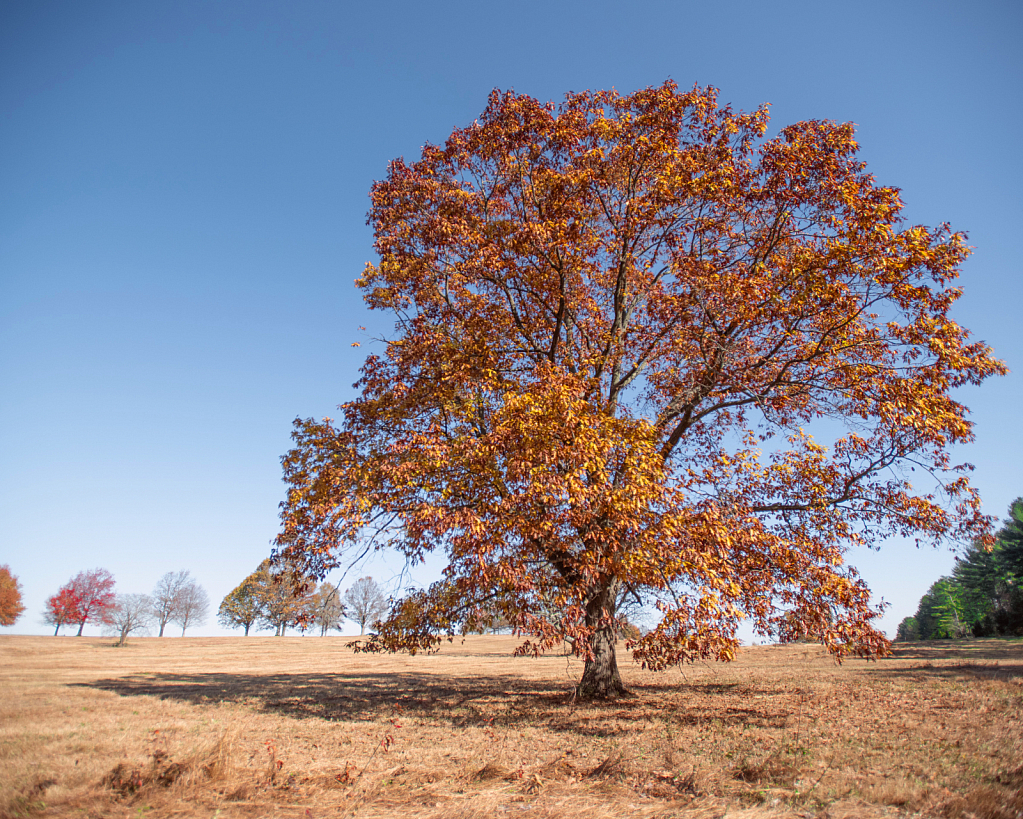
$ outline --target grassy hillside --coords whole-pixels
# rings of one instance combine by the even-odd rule
[[[571,696],[582,665],[571,657],[513,658],[514,637],[475,637],[447,646],[436,656],[353,656],[342,638],[145,638],[114,649],[111,639],[3,636],[0,644],[0,816],[363,817],[417,816],[432,819],[487,817],[682,817],[891,816],[899,813],[1002,819],[1023,810],[1023,640],[900,645],[894,658],[876,663],[851,661],[837,667],[817,646],[749,647],[730,665],[700,664],[664,674],[647,673],[625,661],[622,673],[636,697],[617,704],[580,703]]]

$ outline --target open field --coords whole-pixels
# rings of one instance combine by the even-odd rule
[[[2,636],[0,645],[0,816],[209,817],[522,817],[869,817],[912,815],[998,819],[1023,816],[1023,640],[903,646],[890,661],[835,664],[815,645],[747,648],[732,665],[698,665],[662,674],[645,673],[625,659],[622,675],[637,696],[617,704],[574,703],[571,692],[582,670],[579,661],[557,655],[536,660],[512,658],[512,637],[474,637],[422,657],[353,655],[344,645],[348,638],[138,638],[118,650],[109,638]]]

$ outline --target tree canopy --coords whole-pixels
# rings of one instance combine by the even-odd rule
[[[387,612],[387,600],[381,588],[370,576],[357,579],[342,598],[347,610],[346,617],[359,625],[361,634],[365,633],[366,626],[372,624]]]
[[[54,637],[58,634],[62,626],[76,621],[78,614],[78,602],[74,592],[67,584],[46,600],[43,615],[43,622],[55,626]]]
[[[329,583],[321,583],[308,600],[308,622],[320,628],[320,636],[325,636],[329,630],[341,630],[346,614],[346,610],[338,589]]]
[[[263,603],[263,597],[258,571],[245,578],[235,589],[225,596],[218,609],[218,622],[225,628],[242,627],[247,637],[251,628],[259,619],[262,611]]]
[[[183,585],[178,592],[173,621],[182,627],[182,636],[184,636],[188,627],[203,625],[208,617],[210,603],[206,591],[195,581],[189,578],[188,582]]]
[[[99,568],[79,572],[47,600],[44,612],[44,622],[55,625],[55,636],[63,624],[76,623],[79,627],[76,636],[81,636],[87,623],[110,625],[115,607],[115,579],[108,570]]]
[[[276,636],[283,636],[287,628],[313,622],[315,618],[312,602],[312,593],[310,588],[315,583],[293,566],[289,566],[287,571],[274,570],[269,560],[265,558],[255,570],[222,600],[218,612],[218,620],[224,627],[243,627],[246,637],[254,624],[260,629],[273,629]]]
[[[14,624],[19,618],[23,612],[25,607],[22,602],[21,585],[17,577],[13,575],[8,565],[0,565],[0,626],[9,626]]]
[[[895,533],[934,543],[983,536],[989,524],[965,472],[947,452],[974,437],[967,410],[951,391],[1004,371],[1004,366],[948,315],[960,292],[953,284],[968,250],[963,233],[903,223],[899,191],[876,184],[859,158],[851,124],[801,121],[767,140],[768,109],[736,114],[710,88],[681,92],[670,82],[625,96],[612,91],[569,94],[560,105],[496,90],[479,119],[411,162],[396,159],[372,190],[371,222],[378,256],[358,281],[370,308],[393,316],[394,332],[362,367],[358,397],[340,406],[340,420],[298,420],[283,465],[288,488],[275,554],[318,576],[374,547],[394,549],[414,565],[436,550],[447,555],[443,580],[397,603],[367,648],[423,650],[498,613],[526,638],[519,651],[538,654],[566,638],[586,659],[580,695],[623,694],[614,649],[621,593],[650,594],[661,611],[657,626],[628,644],[635,658],[655,670],[698,658],[732,659],[743,617],[762,635],[817,638],[837,656],[883,654],[889,642],[872,624],[879,611],[845,555],[851,545],[875,545]]]

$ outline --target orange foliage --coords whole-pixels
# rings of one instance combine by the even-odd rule
[[[414,563],[437,549],[447,554],[446,579],[396,605],[372,647],[418,651],[498,613],[529,639],[521,651],[540,652],[568,637],[606,679],[617,675],[613,651],[616,601],[624,588],[653,594],[662,616],[654,630],[628,643],[635,657],[653,669],[703,657],[731,659],[744,616],[763,634],[815,637],[837,656],[883,654],[889,643],[874,627],[869,590],[842,558],[851,545],[873,545],[896,533],[934,542],[984,535],[989,525],[961,466],[950,462],[948,448],[973,439],[967,410],[950,392],[1006,369],[948,315],[961,291],[951,285],[969,251],[961,232],[903,224],[898,190],[877,185],[859,160],[851,124],[801,122],[766,140],[767,109],[741,114],[719,105],[714,89],[680,92],[672,82],[625,96],[612,92],[571,93],[560,106],[495,91],[480,118],[410,164],[397,159],[373,189],[371,216],[379,258],[358,282],[370,307],[395,316],[395,334],[363,366],[359,397],[341,407],[341,420],[296,421],[295,446],[283,459],[289,490],[276,550],[321,574],[365,548],[392,548]]]
[[[9,626],[14,624],[25,610],[22,601],[21,586],[19,580],[11,572],[9,566],[0,564],[0,626]]]

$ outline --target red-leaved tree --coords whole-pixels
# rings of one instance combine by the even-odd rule
[[[54,637],[58,634],[61,627],[69,623],[77,622],[79,617],[78,610],[78,600],[69,583],[62,587],[46,601],[43,618],[44,623],[55,626]]]
[[[59,630],[60,626],[69,623],[77,623],[79,627],[76,635],[81,637],[85,624],[90,623],[109,625],[115,605],[114,578],[107,569],[96,569],[79,572],[52,597],[46,603],[46,620]]]

